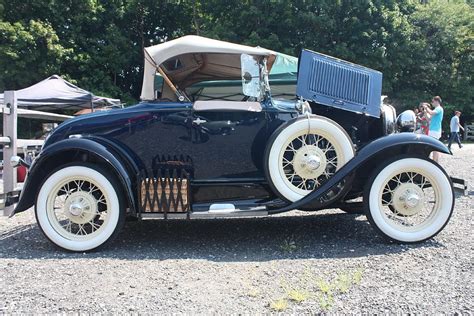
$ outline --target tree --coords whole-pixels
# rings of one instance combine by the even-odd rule
[[[401,80],[394,91],[394,95],[406,100],[412,104],[435,95],[440,95],[446,101],[465,111],[472,111],[474,100],[474,54],[473,50],[474,44],[474,12],[473,7],[461,1],[434,1],[424,5],[419,5],[415,13],[410,16],[410,22],[414,28],[410,38],[416,48],[413,52],[414,62],[409,65],[409,70],[402,75]]]
[[[0,0],[0,88],[21,88],[32,84],[52,74],[56,73],[97,94],[120,98],[131,103],[139,98],[143,71],[143,48],[188,34],[195,34],[228,41],[267,48],[297,56],[302,48],[307,48],[383,71],[384,77],[383,92],[392,98],[400,110],[439,94],[447,101],[465,112],[472,109],[474,89],[472,75],[474,71],[473,46],[474,10],[472,1],[454,0],[363,0],[359,1],[337,0],[282,0],[278,1],[188,0],[172,1],[150,0],[86,0],[82,1],[64,0]]]
[[[63,47],[59,42],[59,38],[50,24],[42,21],[31,20],[27,23],[19,22],[0,22],[0,87],[1,91],[8,89],[17,89],[27,86],[31,83],[45,78],[52,74],[61,72],[61,59],[68,55],[71,51]]]

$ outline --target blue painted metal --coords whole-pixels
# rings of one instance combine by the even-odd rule
[[[65,139],[53,144],[41,152],[40,156],[36,158],[30,168],[29,173],[24,185],[20,199],[14,211],[16,213],[27,210],[34,204],[36,196],[41,184],[52,170],[45,165],[55,160],[66,152],[70,152],[87,153],[106,162],[117,175],[122,185],[123,190],[127,193],[128,203],[133,213],[136,208],[136,198],[133,189],[134,185],[133,181],[134,177],[133,168],[134,163],[126,160],[122,150],[115,148],[109,143],[100,143],[96,140],[85,138],[75,138],[71,139]]]
[[[43,163],[54,160],[61,155],[62,150],[80,150],[97,154],[111,163],[112,167],[124,169],[127,191],[130,190],[131,202],[137,203],[137,169],[150,168],[155,157],[161,155],[191,156],[196,172],[193,186],[194,201],[202,203],[251,196],[257,199],[270,197],[275,194],[264,184],[258,186],[258,190],[247,185],[251,178],[260,184],[264,178],[263,165],[263,153],[267,140],[276,128],[296,114],[296,110],[292,108],[281,109],[273,107],[269,99],[262,103],[264,110],[260,112],[230,111],[193,111],[191,103],[168,102],[152,103],[145,103],[119,110],[92,113],[66,121],[57,128],[46,141],[41,153],[30,170],[17,211],[29,208],[34,202],[37,188],[48,174],[44,172]],[[206,122],[199,124],[192,123],[198,118]],[[82,138],[69,138],[70,135],[81,135]],[[218,184],[213,186],[208,183]]]
[[[296,92],[299,97],[324,105],[338,108],[375,117],[380,117],[381,96],[382,86],[382,73],[365,67],[322,54],[307,50],[303,50],[300,57],[298,75],[298,79]]]
[[[425,135],[410,133],[398,133],[380,138],[368,144],[359,151],[356,156],[342,167],[325,183],[303,198],[295,202],[282,207],[276,208],[270,211],[272,213],[277,213],[289,211],[296,209],[318,209],[320,206],[319,199],[327,192],[340,182],[350,176],[360,167],[366,162],[377,155],[383,154],[393,148],[398,147],[404,147],[407,151],[412,153],[426,156],[432,151],[438,151],[445,154],[452,154],[449,150],[443,143],[436,139]]]

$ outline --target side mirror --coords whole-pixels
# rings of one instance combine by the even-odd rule
[[[260,69],[259,63],[253,56],[245,54],[241,54],[241,68],[242,84],[243,94],[247,96],[254,97],[260,100],[261,96]]]

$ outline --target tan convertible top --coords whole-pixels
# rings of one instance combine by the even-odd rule
[[[154,90],[154,80],[156,72],[156,68],[160,66],[170,79],[181,88],[185,88],[194,83],[205,80],[232,79],[239,79],[241,75],[240,71],[240,54],[246,54],[256,56],[265,56],[269,57],[269,69],[274,60],[276,53],[270,50],[258,47],[253,47],[216,40],[198,36],[189,35],[157,45],[145,48],[144,76],[141,97],[142,100],[151,100],[155,99]],[[172,67],[168,67],[166,62],[171,62]],[[176,59],[179,58],[179,65]]]

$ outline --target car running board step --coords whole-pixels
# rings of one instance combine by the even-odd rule
[[[254,207],[250,209],[237,209],[231,204],[212,204],[208,211],[192,212],[189,215],[190,219],[202,219],[223,218],[246,217],[255,217],[268,216],[268,211],[265,206],[259,207]],[[188,218],[188,214],[186,213],[176,213],[170,212],[165,215],[164,213],[142,213],[141,216],[142,219],[184,219]]]

